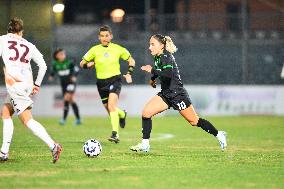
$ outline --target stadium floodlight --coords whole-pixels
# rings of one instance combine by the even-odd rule
[[[62,13],[63,12],[65,7],[64,4],[60,3],[56,3],[53,7],[53,12],[56,13]]]
[[[110,15],[112,19],[113,22],[118,23],[123,21],[123,18],[125,14],[125,11],[122,9],[117,8],[119,9],[114,9],[111,13]]]

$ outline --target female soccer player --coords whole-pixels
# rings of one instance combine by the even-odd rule
[[[75,125],[80,125],[81,121],[79,111],[77,104],[74,100],[74,95],[76,88],[76,78],[79,71],[79,68],[70,61],[71,60],[66,59],[66,55],[65,50],[60,48],[55,51],[53,55],[54,59],[52,63],[52,67],[50,75],[49,80],[52,81],[56,73],[59,76],[63,95],[64,99],[64,103],[63,116],[59,123],[64,126],[69,110],[69,105],[70,103],[72,107],[76,118]]]
[[[4,64],[4,70],[6,87],[8,94],[8,98],[4,103],[2,110],[3,128],[3,142],[0,155],[0,160],[4,161],[8,160],[9,147],[12,139],[14,126],[13,127],[12,115],[16,112],[24,125],[28,128],[38,137],[47,144],[51,151],[54,163],[58,160],[62,149],[61,145],[54,142],[54,141],[49,135],[41,124],[33,119],[31,111],[33,103],[30,96],[38,93],[43,79],[46,72],[47,67],[42,55],[34,45],[23,38],[23,22],[21,19],[13,18],[8,25],[8,34],[0,36],[0,56],[2,56]],[[31,59],[36,63],[39,68],[36,80],[34,82],[30,63]]]
[[[121,89],[122,83],[119,60],[122,59],[128,62],[129,65],[127,74],[123,76],[125,77],[127,83],[132,83],[132,79],[131,75],[134,69],[135,65],[135,60],[131,56],[128,50],[124,48],[117,44],[111,42],[113,35],[110,27],[105,25],[100,28],[98,37],[100,41],[100,44],[94,46],[84,55],[83,59],[80,63],[81,68],[90,68],[94,66],[96,70],[97,83],[97,87],[103,104],[109,114],[111,122],[112,128],[112,134],[108,141],[119,142],[118,127],[125,128],[126,111],[123,111],[117,107],[119,96]]]
[[[161,82],[161,91],[148,102],[144,108],[142,114],[142,130],[143,136],[142,143],[139,144],[130,148],[133,151],[141,151],[148,152],[150,148],[149,140],[152,127],[152,122],[151,118],[155,115],[166,110],[171,107],[178,111],[192,126],[200,127],[205,131],[214,136],[218,138],[222,151],[227,147],[226,138],[226,133],[223,131],[219,131],[208,121],[199,117],[195,111],[187,92],[183,86],[180,76],[178,67],[176,63],[173,55],[177,50],[177,49],[170,37],[157,34],[150,37],[150,44],[149,49],[154,58],[154,68],[150,65],[146,65],[141,67],[142,70],[152,74],[150,85],[155,88],[156,86],[156,78],[159,78]]]

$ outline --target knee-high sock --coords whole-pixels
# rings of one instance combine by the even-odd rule
[[[218,132],[218,130],[208,121],[204,119],[200,118],[199,119],[197,125],[197,126],[202,128],[202,129],[208,133],[213,135],[216,136],[217,136]]]
[[[66,120],[69,110],[69,102],[68,101],[64,101],[64,106],[63,115],[63,119]]]
[[[79,109],[76,103],[74,101],[72,104],[72,108],[74,113],[76,117],[76,119],[80,120],[78,119],[80,119]]]
[[[27,122],[27,126],[33,133],[33,134],[40,138],[40,139],[46,143],[51,150],[53,149],[55,144],[54,142],[49,135],[43,126],[38,122],[33,119],[31,119]]]
[[[152,122],[151,118],[146,118],[142,117],[142,129],[143,139],[149,139],[150,137],[151,132],[152,128]]]
[[[3,119],[3,141],[1,149],[1,152],[5,153],[5,154],[9,152],[9,150],[12,139],[14,127],[12,119]]]
[[[122,110],[118,108],[115,109],[118,111],[119,118],[124,118],[125,116],[125,112]]]
[[[119,122],[119,116],[117,111],[113,111],[115,112],[110,112],[110,115],[109,113],[112,127],[112,131],[116,131],[118,134]]]

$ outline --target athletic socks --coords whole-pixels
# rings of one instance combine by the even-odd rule
[[[68,101],[64,101],[64,106],[63,115],[63,119],[66,120],[69,110],[69,102]]]
[[[202,128],[202,129],[210,134],[214,135],[216,137],[218,133],[218,130],[208,121],[204,119],[200,118],[199,119],[197,125],[197,126]]]
[[[150,138],[150,134],[152,129],[152,122],[151,118],[148,118],[142,117],[142,127],[143,139],[148,139]]]
[[[72,104],[72,108],[76,117],[77,120],[80,120],[79,109],[76,103],[74,101]]]
[[[35,135],[40,138],[40,139],[46,143],[51,150],[54,148],[55,144],[54,142],[49,135],[43,126],[38,122],[33,119],[30,119],[27,123],[26,125],[33,133]]]
[[[146,147],[150,145],[149,143],[149,139],[142,139],[142,146],[146,146]]]
[[[6,155],[9,151],[9,149],[12,139],[14,127],[12,119],[3,119],[3,143],[1,148],[1,152],[5,153]]]
[[[122,110],[118,108],[116,108],[117,112],[118,112],[119,118],[125,118],[125,112]]]
[[[119,122],[119,116],[118,111],[113,111],[115,112],[111,112],[109,113],[112,127],[112,131],[116,131],[118,134]]]

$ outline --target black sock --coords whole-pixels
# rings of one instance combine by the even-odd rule
[[[76,103],[74,102],[73,101],[72,106],[73,110],[76,117],[76,119],[80,119],[79,110],[79,109]]]
[[[142,127],[143,139],[148,139],[150,138],[150,134],[152,129],[152,122],[151,118],[146,118],[142,117]]]
[[[200,127],[205,131],[215,136],[217,136],[218,132],[218,130],[208,121],[204,119],[200,118],[199,119],[197,125],[199,127]]]
[[[66,120],[69,110],[69,102],[68,101],[64,101],[64,108],[63,115],[63,119]]]

